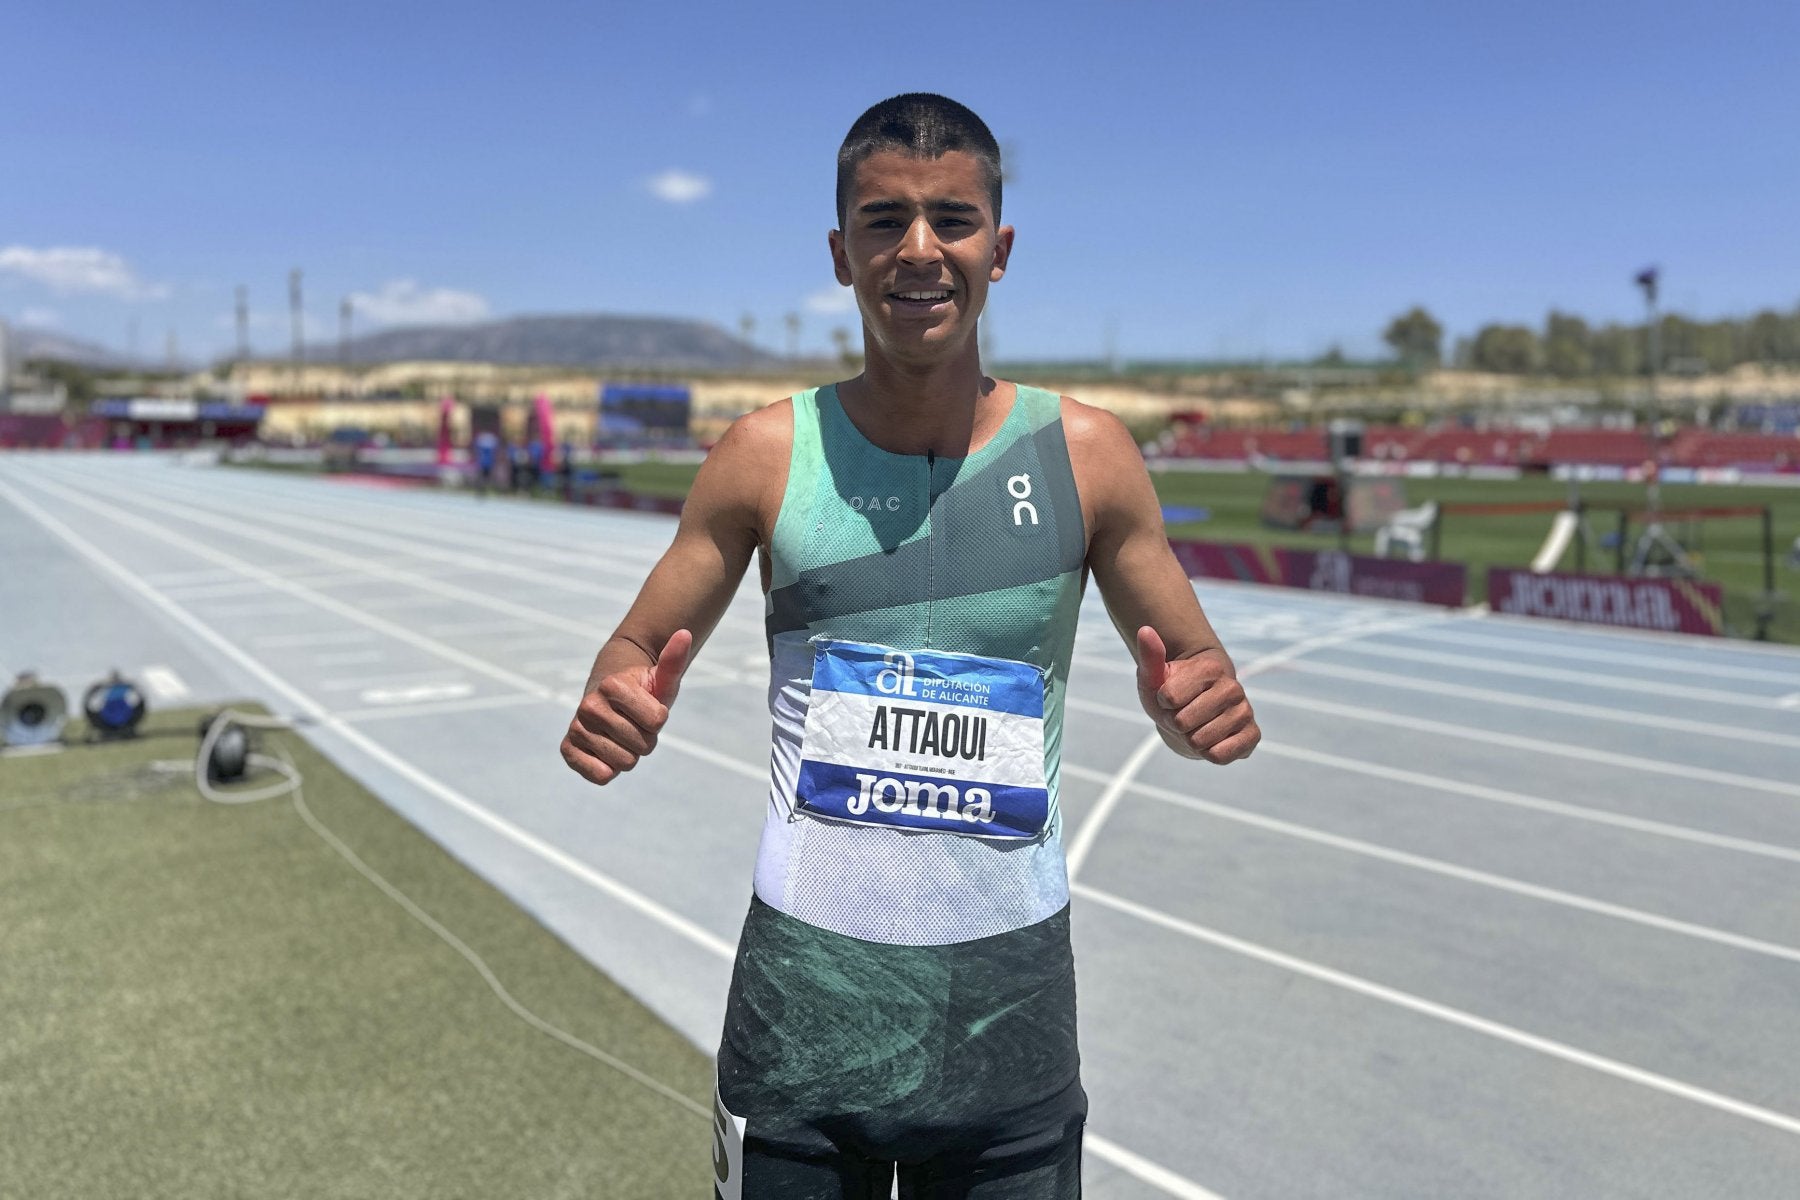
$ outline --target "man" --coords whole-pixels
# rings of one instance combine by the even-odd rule
[[[984,376],[976,330],[989,286],[1005,274],[1015,232],[1002,224],[999,149],[976,114],[938,95],[906,94],[876,105],[855,122],[840,151],[832,263],[839,283],[852,287],[864,322],[865,371],[854,379],[801,394],[735,421],[699,471],[673,542],[597,660],[561,753],[577,773],[605,785],[653,750],[687,663],[721,616],[754,555],[767,597],[774,731],[770,801],[719,1054],[715,1163],[721,1196],[887,1197],[897,1169],[902,1196],[1057,1197],[1077,1195],[1086,1098],[1079,1083],[1066,874],[1056,800],[1064,698],[1082,589],[1090,572],[1137,661],[1140,702],[1174,752],[1222,764],[1250,754],[1260,736],[1250,705],[1165,538],[1157,499],[1133,438],[1112,415],[1051,393]]]

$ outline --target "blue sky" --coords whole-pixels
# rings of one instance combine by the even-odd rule
[[[287,346],[287,270],[302,267],[313,339],[335,339],[340,298],[357,297],[357,329],[427,319],[586,311],[696,316],[734,328],[751,313],[764,346],[785,349],[784,314],[801,313],[805,349],[856,319],[828,270],[834,149],[866,105],[901,90],[940,90],[976,108],[1012,154],[1005,218],[1019,230],[1011,273],[991,296],[992,335],[999,357],[1099,356],[1111,324],[1122,357],[1292,356],[1342,347],[1372,355],[1389,316],[1424,302],[1456,336],[1494,319],[1538,323],[1552,306],[1600,319],[1637,319],[1636,270],[1660,263],[1669,306],[1708,317],[1800,304],[1799,4],[1747,3],[1175,2],[906,5],[508,3],[92,4],[71,0],[9,9],[0,99],[0,316],[123,347],[135,322],[140,352],[160,353],[171,330],[188,357],[230,352],[234,286],[248,285],[258,348]]]

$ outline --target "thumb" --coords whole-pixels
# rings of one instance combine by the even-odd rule
[[[1167,677],[1167,657],[1166,646],[1158,633],[1147,624],[1137,630],[1138,669],[1137,679],[1140,692],[1149,695],[1156,693],[1163,685]]]
[[[663,648],[653,669],[650,689],[654,697],[660,702],[667,705],[673,702],[690,659],[693,640],[693,634],[684,628],[673,633]]]

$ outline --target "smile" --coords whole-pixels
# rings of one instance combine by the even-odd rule
[[[887,295],[890,300],[902,305],[932,307],[947,303],[953,295],[953,291],[949,289],[900,290]]]

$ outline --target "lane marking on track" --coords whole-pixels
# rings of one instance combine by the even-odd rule
[[[1205,929],[1080,883],[1071,890],[1138,918],[1300,973],[1574,1063],[1787,1131],[1800,1133],[1800,1120],[1580,1050],[1344,973]],[[461,807],[466,805],[512,829],[516,828],[401,760],[329,715],[217,634],[150,589],[36,505],[24,500],[12,489],[0,483],[0,489],[42,523],[147,598],[190,627],[207,631],[208,639],[266,680],[277,682],[283,690],[344,736],[430,791]],[[735,769],[758,778],[767,778],[764,770],[737,761]],[[177,534],[170,540],[189,543],[196,552],[208,549]],[[144,522],[145,530],[162,536],[166,531]],[[731,761],[729,757],[708,752],[708,759]],[[107,507],[87,503],[82,505],[99,511]],[[114,519],[128,517],[124,512],[113,510]],[[561,855],[553,846],[543,850]],[[724,947],[723,954],[730,958],[730,947]],[[537,840],[520,830],[522,837]],[[245,571],[259,570],[246,564]]]
[[[170,601],[54,517],[1,481],[0,492],[84,557],[242,666],[323,726],[427,792],[482,823],[510,841],[639,912],[728,963],[735,959],[735,947],[662,905],[499,816],[399,757],[324,707],[184,609]],[[1184,1200],[1204,1200],[1212,1195],[1195,1183],[1103,1139],[1094,1140],[1095,1155]],[[766,783],[768,771],[665,733],[659,744]],[[178,545],[184,542],[223,563],[231,557],[150,525],[149,530]],[[559,702],[548,690],[528,685],[532,698]],[[245,564],[234,569],[256,572],[261,570]],[[115,519],[128,515],[114,511]]]
[[[1576,1065],[1793,1134],[1800,1134],[1800,1119],[1540,1036],[1344,972],[1216,931],[1079,882],[1070,889],[1085,899],[1187,937],[1245,957]]]
[[[381,661],[386,658],[385,652],[380,650],[352,651],[323,653],[311,656],[308,662],[315,667],[337,667],[363,664]]]
[[[1776,701],[1776,706],[1783,709],[1792,710],[1800,709],[1800,691],[1792,694],[1782,697]]]
[[[1559,700],[1544,697],[1413,678],[1392,673],[1310,661],[1292,663],[1294,671],[1397,689],[1559,714],[1731,740],[1737,740],[1800,750],[1800,736],[1665,716],[1631,710]]]
[[[1373,859],[1512,894],[1774,958],[1800,963],[1800,949],[1536,884],[1352,838],[1198,798],[1142,782],[1129,783],[1129,790],[1164,803],[1239,824]],[[1064,770],[1075,777],[1102,784],[1112,777],[1108,773],[1066,764]]]
[[[1089,1151],[1125,1172],[1182,1200],[1225,1200],[1221,1196],[1097,1134],[1090,1128],[1083,1133],[1083,1151]]]
[[[1122,766],[1107,782],[1107,787],[1075,835],[1066,852],[1067,876],[1072,881],[1083,865],[1105,823],[1144,765],[1163,744],[1160,733],[1152,731],[1133,751]],[[1313,650],[1341,644],[1365,636],[1404,629],[1419,625],[1443,623],[1455,617],[1434,613],[1425,617],[1416,616],[1345,629],[1296,643],[1258,658],[1239,670],[1238,678],[1247,678]],[[1135,664],[1128,669],[1136,676]]]
[[[297,603],[262,599],[250,603],[206,605],[209,615],[215,618],[232,618],[248,616],[262,618],[297,615],[305,610],[303,605]]]
[[[628,604],[635,599],[636,591],[592,583],[573,577],[567,572],[557,573],[395,537],[346,527],[345,521],[323,521],[266,511],[259,513],[260,523],[348,542],[391,553],[405,554],[411,559],[450,564],[463,569],[513,580],[532,582],[577,595],[588,595]],[[147,498],[152,494],[176,498],[175,504],[165,500],[160,506],[176,515],[273,545],[281,543],[232,524],[206,520],[194,508],[195,493],[190,489],[166,486],[140,489],[138,495],[153,507],[159,504]],[[329,548],[301,542],[310,548],[299,552],[369,570],[371,563]],[[726,613],[720,624],[762,633],[760,598],[756,606],[757,615]],[[562,551],[555,554],[541,553],[537,557],[591,570],[594,566],[593,556]],[[407,603],[393,599],[371,602],[371,606]],[[431,577],[409,569],[404,573],[416,580]],[[743,606],[734,596],[734,605]]]
[[[153,699],[165,704],[173,704],[186,698],[192,693],[184,680],[172,668],[165,665],[151,665],[141,669],[140,678]]]
[[[418,705],[431,702],[460,699],[472,695],[475,686],[466,682],[458,681],[434,684],[428,683],[405,686],[372,689],[362,692],[359,698],[363,704],[373,706],[396,705]]]
[[[1800,797],[1800,784],[1603,750],[1537,738],[1499,733],[1478,728],[1350,705],[1259,687],[1256,693],[1256,702],[1283,705],[1336,717],[1477,741],[1531,753],[1555,756],[1636,771],[1698,780],[1791,797]]]
[[[253,644],[263,648],[300,648],[325,645],[364,643],[376,640],[375,634],[361,630],[340,630],[268,635],[257,636],[251,639]]]
[[[600,636],[591,618],[571,619],[463,586],[443,582],[373,560],[363,559],[282,534],[258,530],[228,519],[212,517],[188,507],[160,502],[140,494],[134,498],[134,507],[158,510],[194,525],[365,572],[368,576],[397,582],[441,598],[509,615],[522,621],[574,633],[599,643]],[[273,588],[343,615],[367,610],[296,583],[268,569],[225,554],[226,558],[243,564],[247,577],[261,579]],[[126,521],[162,538],[166,534],[182,538],[183,547],[203,558],[225,553],[131,514]],[[67,486],[38,480],[37,486],[97,512],[107,508]],[[419,636],[378,618],[371,618],[393,636],[409,639]],[[691,664],[689,671],[706,675],[716,669],[704,658]],[[456,650],[464,663],[474,660]],[[760,638],[763,632],[759,623],[755,631]]]
[[[1667,656],[1660,656],[1568,645],[1535,644],[1524,638],[1499,637],[1461,631],[1429,631],[1412,635],[1426,640],[1498,650],[1506,654],[1523,654],[1606,663],[1614,665],[1647,667],[1662,676],[1673,673],[1710,676],[1756,682],[1790,683],[1794,673],[1722,664],[1714,665],[1683,661]],[[1681,649],[1697,649],[1690,645]]]
[[[459,681],[459,672],[433,669],[385,675],[363,675],[352,678],[325,679],[316,685],[318,691],[356,691],[374,688],[403,687],[418,684],[443,684]]]
[[[1662,696],[1678,700],[1763,709],[1779,706],[1779,702],[1768,697],[1746,694],[1742,691],[1729,691],[1621,676],[1604,675],[1589,671],[1569,670],[1514,662],[1499,658],[1436,652],[1386,643],[1342,647],[1346,653],[1455,667],[1465,671],[1507,675],[1609,690],[1625,691],[1644,696]]]
[[[1592,808],[1339,755],[1290,744],[1265,740],[1259,745],[1257,753],[1281,757],[1469,797],[1719,849],[1800,863],[1800,849]]]
[[[360,723],[476,711],[495,708],[541,703],[542,697],[516,693],[502,693],[465,699],[371,708],[335,710],[332,715],[339,721]]]

